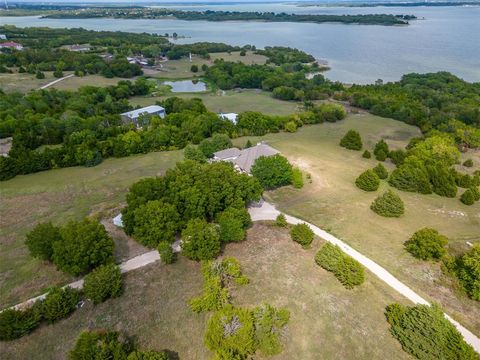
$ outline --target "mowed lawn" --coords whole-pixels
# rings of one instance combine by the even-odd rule
[[[104,215],[117,212],[124,201],[129,185],[143,177],[160,175],[184,157],[181,151],[156,152],[117,159],[108,159],[98,166],[90,168],[78,167],[54,170],[21,176],[1,183],[0,220],[0,309],[27,299],[41,292],[47,287],[66,283],[71,278],[57,271],[53,265],[31,258],[24,244],[25,236],[38,222],[50,221],[59,225],[73,219],[79,220],[88,215]],[[117,244],[117,258],[122,259],[138,253],[139,249],[118,232],[114,233]]]
[[[385,306],[393,302],[404,302],[399,296],[374,277],[368,274],[364,285],[352,290],[346,290],[333,275],[317,266],[312,258],[320,245],[319,239],[315,240],[311,249],[305,250],[291,240],[287,231],[270,226],[256,224],[249,230],[246,242],[227,245],[223,255],[236,257],[240,261],[244,274],[251,278],[248,285],[231,290],[232,304],[253,307],[265,302],[287,308],[292,315],[284,338],[285,350],[274,359],[410,359],[391,335],[384,314]],[[2,359],[66,359],[66,353],[73,345],[78,334],[85,329],[105,328],[125,331],[136,339],[140,347],[146,349],[166,349],[176,352],[181,360],[208,359],[213,356],[205,347],[203,338],[207,320],[210,314],[193,314],[188,305],[188,300],[201,293],[202,281],[199,264],[180,257],[176,263],[168,266],[158,263],[128,274],[123,297],[108,301],[95,307],[90,302],[75,312],[72,316],[53,325],[41,327],[30,335],[15,341],[2,344]]]
[[[383,137],[392,148],[404,147],[410,137],[419,135],[419,129],[400,122],[367,114],[349,115],[347,119],[337,123],[305,127],[293,135],[283,133],[267,135],[263,138],[306,172],[311,173],[312,183],[299,190],[288,187],[266,194],[281,210],[309,221],[329,231],[379,263],[427,299],[440,303],[446,311],[475,333],[480,336],[480,304],[468,298],[456,289],[450,278],[442,274],[440,263],[418,261],[404,250],[403,243],[416,231],[424,227],[432,227],[449,237],[452,250],[456,252],[468,250],[467,240],[472,243],[480,241],[480,204],[465,206],[457,199],[463,190],[453,199],[432,195],[426,195],[397,191],[405,203],[406,213],[400,218],[385,218],[377,215],[369,209],[371,202],[389,186],[384,180],[379,191],[369,193],[356,188],[354,181],[361,172],[376,165],[376,159],[363,159],[361,151],[346,150],[337,144],[349,128],[359,130],[364,142],[364,148],[372,149],[374,144]],[[465,154],[464,158],[473,157],[478,169],[480,162],[478,153]],[[245,137],[235,140],[240,146],[245,144]],[[385,163],[390,172],[394,165]],[[254,142],[260,138],[251,138]]]
[[[239,113],[247,111],[258,111],[266,114],[275,115],[286,115],[301,111],[301,104],[297,102],[284,101],[273,98],[270,93],[258,90],[243,90],[236,90],[222,91],[203,93],[191,93],[187,94],[177,93],[172,93],[166,96],[158,96],[134,97],[130,99],[130,103],[135,106],[146,106],[154,104],[156,101],[160,101],[169,97],[176,96],[182,98],[200,98],[208,109],[213,112],[219,113],[223,112],[228,113],[232,112]]]

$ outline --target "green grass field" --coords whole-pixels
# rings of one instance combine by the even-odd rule
[[[231,112],[240,113],[246,111],[259,111],[267,114],[276,115],[282,115],[289,114],[300,111],[300,104],[295,102],[284,101],[273,98],[270,93],[262,91],[252,90],[233,90],[229,91],[218,91],[214,93],[202,93],[192,94],[172,93],[167,96],[160,96],[134,97],[129,100],[132,105],[147,106],[171,96],[177,96],[183,98],[200,98],[209,110],[217,113],[224,112],[226,113]]]
[[[117,212],[123,202],[129,185],[142,177],[160,175],[167,169],[174,166],[177,161],[183,158],[182,151],[158,152],[118,159],[108,159],[98,166],[90,168],[78,167],[54,170],[17,177],[1,184],[0,221],[1,228],[0,265],[0,308],[25,300],[41,292],[46,287],[67,282],[72,279],[57,270],[50,264],[30,258],[24,243],[25,234],[32,229],[35,224],[41,221],[51,221],[55,224],[62,224],[72,219],[79,219],[91,214],[100,214],[110,211]],[[138,254],[138,244],[128,242],[122,232],[114,232],[117,248],[117,258],[121,259]]]
[[[479,303],[469,299],[457,290],[449,277],[442,274],[440,264],[416,260],[404,250],[403,243],[417,230],[424,227],[432,227],[449,237],[451,249],[456,252],[468,250],[467,241],[480,242],[480,204],[465,206],[456,198],[452,199],[433,195],[424,195],[397,191],[407,206],[405,215],[398,219],[384,218],[373,213],[369,207],[374,198],[389,186],[384,181],[377,192],[367,193],[354,186],[355,178],[363,171],[376,165],[378,161],[363,159],[360,152],[347,150],[338,145],[340,139],[348,129],[356,129],[361,133],[365,148],[372,150],[374,144],[381,138],[385,138],[392,148],[404,146],[412,136],[419,136],[419,130],[403,123],[366,114],[350,115],[346,120],[337,123],[306,127],[292,135],[284,133],[267,135],[263,138],[301,168],[312,175],[312,183],[299,190],[288,187],[266,194],[270,199],[286,212],[309,221],[333,233],[379,263],[426,298],[440,303],[449,313],[480,336],[480,308]],[[479,164],[478,153],[463,155],[472,158]],[[246,138],[236,139],[238,145],[245,145]],[[386,164],[389,170],[393,169],[393,164]]]
[[[311,249],[305,250],[291,240],[286,230],[256,224],[249,232],[246,242],[227,245],[224,255],[235,256],[241,263],[244,274],[250,278],[250,284],[231,291],[233,304],[252,307],[264,302],[287,308],[292,315],[284,341],[285,350],[273,359],[410,359],[397,341],[391,336],[383,313],[386,304],[404,301],[399,296],[375,278],[367,274],[366,282],[356,289],[346,290],[331,273],[326,272],[314,263],[313,258],[319,246],[319,239],[315,240]],[[75,312],[72,316],[53,325],[42,327],[30,335],[15,341],[2,344],[2,359],[65,359],[67,351],[73,346],[75,339],[83,329],[108,328],[127,332],[136,339],[142,349],[167,349],[177,352],[180,359],[209,359],[212,355],[204,346],[203,335],[209,314],[194,314],[187,305],[188,300],[201,292],[202,280],[199,264],[187,260],[181,256],[175,264],[167,266],[157,263],[127,275],[124,295],[94,307],[90,302]]]
[[[15,72],[11,74],[1,73],[0,76],[0,89],[8,93],[17,91],[20,92],[25,93],[31,90],[35,90],[48,83],[57,79],[53,76],[53,72],[45,72],[45,79],[36,79],[35,74],[21,73]]]

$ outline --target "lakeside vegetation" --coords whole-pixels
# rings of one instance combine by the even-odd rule
[[[150,19],[175,18],[181,20],[196,21],[200,20],[213,21],[255,21],[278,22],[299,22],[318,23],[335,22],[347,24],[380,25],[408,25],[408,21],[417,18],[413,15],[371,14],[365,15],[361,14],[357,15],[333,15],[329,14],[321,15],[307,15],[267,12],[214,11],[210,10],[202,11],[187,11],[170,9],[139,7],[106,8],[94,7],[75,10],[60,10],[42,16],[46,18],[99,18],[108,17],[128,19]]]

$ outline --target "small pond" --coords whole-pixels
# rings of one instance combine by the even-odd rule
[[[175,93],[188,92],[202,92],[207,90],[207,86],[206,85],[203,81],[195,80],[180,80],[178,81],[165,81],[163,84],[171,87],[171,91]]]

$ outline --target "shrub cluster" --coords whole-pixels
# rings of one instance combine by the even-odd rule
[[[437,231],[433,229],[429,228],[423,228],[423,229],[416,231],[409,240],[404,243],[405,247],[407,251],[411,253],[415,257],[424,260],[428,260],[433,259],[437,260],[442,258],[446,253],[445,247],[448,242],[448,238],[442,235]]]
[[[388,191],[381,195],[376,198],[369,208],[379,215],[386,217],[399,217],[404,214],[404,204],[400,197],[392,191],[388,189]]]
[[[342,252],[339,247],[330,243],[326,243],[317,253],[315,257],[315,262],[323,268],[334,273],[337,278],[346,288],[350,289],[357,285],[363,284],[365,276],[363,268],[359,262]]]
[[[374,148],[374,153],[376,160],[381,161],[385,161],[389,155],[389,148],[387,143],[382,139],[378,142],[377,142]]]
[[[297,224],[292,227],[290,231],[290,233],[292,240],[302,245],[303,248],[308,248],[312,242],[314,237],[314,233],[306,223],[300,223],[302,224]]]
[[[239,261],[234,258],[228,257],[220,261],[208,261],[202,263],[202,272],[204,279],[203,290],[203,294],[190,300],[190,306],[194,312],[199,312],[219,310],[229,303],[230,297],[227,287],[232,285],[232,282],[239,285],[243,285],[248,283],[248,278],[242,274]]]
[[[170,264],[174,262],[175,260],[175,255],[173,251],[172,246],[169,242],[165,241],[161,241],[158,246],[157,249],[159,253],[161,259],[164,264]]]
[[[261,156],[256,160],[251,169],[251,174],[259,180],[264,189],[272,189],[292,184],[294,173],[292,166],[284,156],[278,154],[273,156]]]
[[[218,214],[216,222],[219,226],[219,230],[220,240],[222,243],[237,242],[244,240],[246,233],[246,229],[252,225],[251,217],[246,208],[241,208],[229,207],[222,212]]]
[[[219,253],[221,241],[242,240],[245,228],[250,225],[250,219],[244,208],[249,202],[258,200],[262,192],[262,187],[256,178],[237,172],[230,163],[222,162],[204,164],[193,161],[186,161],[177,164],[176,168],[168,170],[164,177],[143,179],[132,185],[127,196],[127,207],[122,210],[122,216],[125,232],[143,244],[152,247],[157,247],[161,241],[173,242],[178,234],[186,229],[183,247],[184,253],[192,259],[210,259]],[[216,220],[223,222],[223,228],[209,223]],[[242,220],[241,230],[239,221],[232,221],[234,216]],[[237,228],[229,229],[229,225]]]
[[[250,309],[240,308],[229,305],[218,311],[211,317],[208,323],[205,338],[205,342],[209,349],[213,351],[218,359],[234,359],[245,360],[258,351],[264,356],[272,356],[278,354],[283,350],[282,339],[285,328],[289,320],[290,315],[288,311],[284,309],[277,309],[268,304],[264,304],[252,310]]]
[[[37,300],[32,307],[22,310],[9,309],[5,310],[0,313],[0,340],[13,340],[28,334],[37,328],[43,320],[49,323],[53,323],[61,319],[69,316],[75,310],[81,294],[76,290],[69,287],[64,288],[54,287],[47,295],[44,300]]]
[[[480,301],[480,244],[475,244],[470,251],[461,256],[456,259],[454,271],[463,287],[467,293],[471,298],[475,300]]]
[[[462,193],[460,200],[463,204],[468,205],[473,205],[476,201],[480,200],[480,192],[478,188],[479,187],[471,187]]]
[[[288,224],[286,218],[284,214],[280,213],[276,218],[275,223],[276,226],[285,228],[286,226],[287,228]]]
[[[103,225],[97,221],[86,218],[80,222],[71,221],[62,228],[55,227],[50,223],[40,223],[31,231],[26,235],[26,243],[32,256],[47,260],[53,261],[57,268],[75,276],[86,273],[98,266],[113,261],[113,255],[114,243],[106,231]]]
[[[80,334],[77,339],[74,347],[70,351],[68,355],[68,360],[86,360],[95,359],[102,360],[106,359],[125,360],[170,360],[171,358],[166,351],[156,351],[152,350],[142,351],[137,349],[136,345],[132,339],[115,331],[97,330],[92,331],[85,331]]]
[[[473,360],[478,359],[478,355],[471,346],[466,343],[462,336],[455,327],[445,318],[441,309],[436,305],[431,306],[421,305],[410,307],[397,304],[393,304],[386,307],[386,317],[391,327],[390,331],[395,338],[400,342],[404,350],[413,356],[421,360],[452,359],[458,359]]]
[[[362,142],[360,135],[357,131],[353,130],[349,130],[340,141],[340,146],[344,147],[351,150],[361,150],[363,145]]]
[[[361,189],[365,191],[376,191],[378,188],[380,184],[380,179],[376,172],[374,170],[368,169],[359,175],[355,181],[356,186]]]
[[[120,296],[122,292],[123,282],[122,275],[118,266],[113,264],[106,264],[108,265],[103,265],[97,268],[87,275],[84,280],[84,295],[96,304],[103,302],[109,298],[114,298]]]

